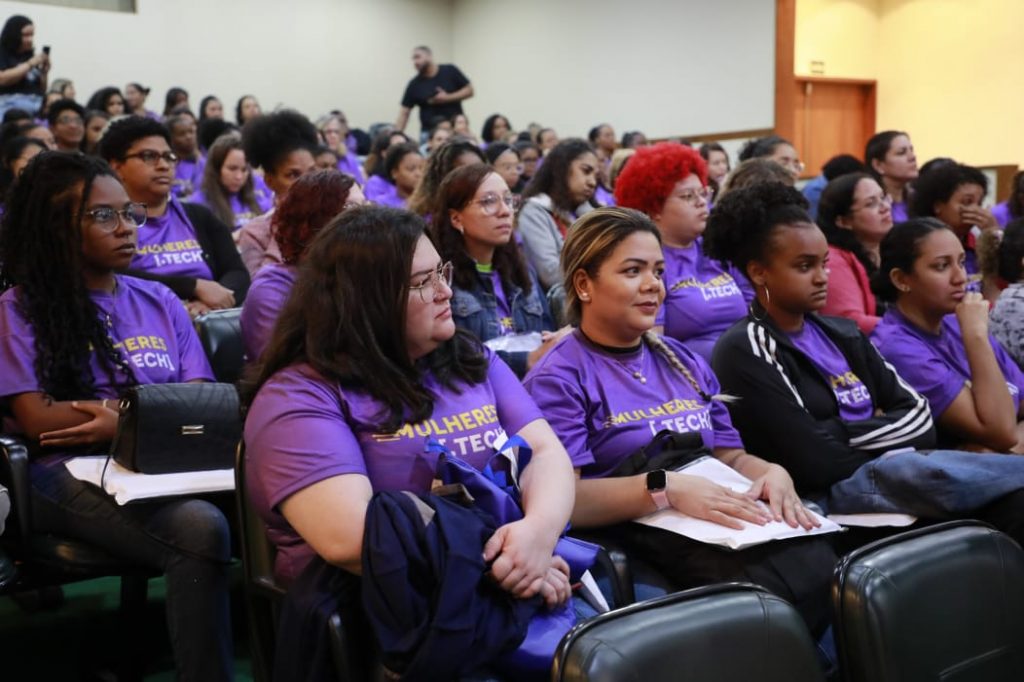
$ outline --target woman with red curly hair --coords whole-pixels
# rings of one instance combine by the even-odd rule
[[[297,275],[297,269],[307,247],[319,231],[347,207],[367,203],[362,191],[351,176],[330,169],[316,171],[301,177],[292,185],[272,216],[272,232],[282,255],[282,263],[269,263],[261,268],[253,280],[240,316],[242,338],[247,360],[253,362],[259,357],[271,335],[275,322],[289,295]]]
[[[710,192],[707,186],[707,165],[697,151],[678,143],[661,143],[653,146],[639,149],[616,180],[615,195],[618,205],[642,211],[652,219],[661,234],[665,261],[664,281],[666,297],[656,319],[656,330],[685,343],[690,349],[710,361],[712,349],[720,334],[746,314],[747,306],[754,293],[746,290],[745,281],[728,267],[702,253],[702,237],[708,217]]]

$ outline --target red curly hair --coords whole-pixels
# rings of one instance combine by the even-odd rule
[[[616,180],[614,193],[617,205],[638,210],[650,216],[660,213],[666,200],[672,192],[677,183],[694,173],[700,178],[702,186],[707,186],[707,167],[705,161],[696,150],[678,143],[664,142],[651,146],[638,148],[636,152],[628,161]]]
[[[276,209],[272,218],[272,229],[281,252],[283,262],[292,265],[296,264],[315,235],[329,222],[343,210],[354,182],[352,177],[332,169],[324,169],[304,175],[292,185]]]

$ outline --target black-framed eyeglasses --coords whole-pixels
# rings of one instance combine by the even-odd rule
[[[170,151],[160,152],[152,150],[145,150],[125,155],[124,159],[138,158],[144,163],[151,166],[155,166],[160,159],[171,165],[176,164],[179,159],[178,155]]]
[[[410,285],[410,290],[417,290],[423,303],[429,303],[440,289],[441,283],[450,288],[453,280],[453,265],[451,260],[440,265],[423,278],[418,284]],[[429,288],[430,297],[426,294]]]
[[[498,212],[499,203],[502,203],[513,212],[519,208],[521,201],[521,197],[510,193],[500,196],[494,193],[488,193],[479,199],[471,201],[470,203],[479,205],[485,215],[492,216]]]
[[[93,225],[106,233],[113,233],[119,225],[121,218],[129,225],[135,227],[140,227],[145,224],[147,216],[145,203],[127,203],[124,208],[119,210],[108,206],[99,207],[83,213],[83,217],[89,219]]]

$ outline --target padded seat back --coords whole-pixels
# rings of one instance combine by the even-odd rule
[[[756,680],[760,682],[809,682],[823,679],[814,644],[801,617],[790,604],[757,586],[741,583],[728,583],[697,588],[660,597],[607,613],[577,625],[561,642],[555,657],[552,679],[557,681],[674,682],[721,680]]]
[[[240,319],[241,307],[208,312],[196,318],[194,323],[204,350],[218,382],[236,384],[241,377],[244,365],[244,348],[242,340]]]
[[[844,677],[851,682],[882,682],[1024,680],[1024,552],[1010,537],[978,522],[952,522],[896,535],[861,548],[845,556],[837,568],[833,590],[837,644]]]

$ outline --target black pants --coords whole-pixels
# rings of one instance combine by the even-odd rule
[[[815,639],[819,638],[830,624],[829,598],[831,581],[837,558],[830,543],[822,537],[799,538],[767,543],[741,550],[732,550],[699,542],[665,530],[628,522],[611,527],[605,531],[613,541],[625,548],[628,554],[646,562],[672,583],[675,589],[680,590],[718,582],[745,581],[759,585],[791,603],[803,617]]]
[[[227,519],[217,506],[205,500],[176,498],[118,506],[112,498],[97,488],[72,477],[63,464],[43,464],[33,461],[31,471],[34,524],[40,531],[57,533],[82,540],[105,550],[115,556],[165,573],[167,621],[179,679],[202,681],[229,680],[233,678],[232,644],[228,594],[228,567],[230,559],[230,533]]]

